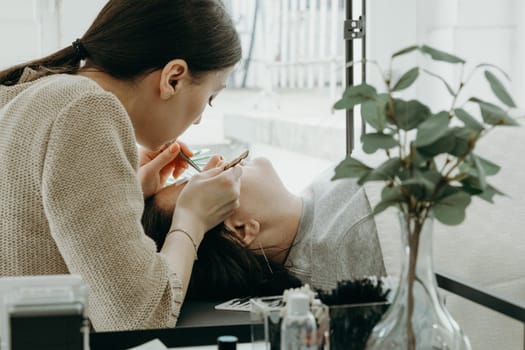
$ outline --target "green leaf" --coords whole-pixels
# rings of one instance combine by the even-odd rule
[[[379,132],[383,131],[386,125],[385,107],[388,101],[388,94],[378,94],[375,100],[367,101],[361,104],[361,115],[364,120],[372,127]]]
[[[417,134],[415,142],[415,147],[420,147],[425,146],[431,144],[443,136],[448,131],[448,127],[450,118],[448,112],[440,112],[421,123],[418,127]]]
[[[512,98],[504,86],[500,81],[494,74],[487,70],[485,72],[485,76],[489,83],[492,90],[499,100],[509,107],[516,108],[516,106]]]
[[[479,105],[484,122],[491,125],[517,126],[520,124],[511,117],[501,108],[495,105],[481,100],[477,98],[472,98],[468,100],[476,103]]]
[[[400,190],[400,186],[398,185],[396,186],[386,186],[382,189],[381,194],[381,199],[386,200],[396,198],[403,198],[403,197]]]
[[[367,175],[372,169],[358,160],[350,156],[349,156],[338,164],[335,169],[335,174],[332,179],[333,180],[344,178],[360,178]]]
[[[474,140],[477,136],[477,133],[473,132],[471,129],[462,127],[455,127],[448,130],[448,134],[452,135],[454,137],[453,146],[448,152],[448,153],[457,157],[461,157],[466,155],[471,149],[471,145]]]
[[[407,88],[413,84],[415,82],[419,75],[419,68],[415,67],[406,72],[397,82],[393,88],[392,91],[399,91]]]
[[[467,157],[466,160],[459,165],[460,174],[458,175],[466,176],[464,175],[477,177],[478,175],[478,171],[470,157]]]
[[[471,196],[464,192],[458,192],[446,197],[435,203],[432,210],[437,220],[444,224],[449,225],[457,225],[464,221],[465,217],[465,211],[466,207],[470,204],[471,200]]]
[[[479,195],[485,191],[481,189],[481,185],[477,176],[469,176],[468,178],[464,179],[461,181],[462,185],[461,190],[471,195]]]
[[[486,182],[485,177],[497,174],[501,168],[498,165],[474,154],[470,154],[462,164],[460,164],[459,168],[462,174],[468,175],[468,177],[462,180],[463,188],[464,191],[471,194],[478,195],[487,190],[488,185]]]
[[[396,52],[392,55],[392,58],[402,55],[406,54],[419,49],[419,46],[417,45],[413,45],[415,46],[410,46],[401,50],[400,50]]]
[[[377,95],[376,89],[372,86],[365,83],[348,87],[345,91],[342,98],[334,104],[334,109],[348,109],[353,107],[364,102],[375,99]]]
[[[442,175],[437,171],[433,170],[427,171],[422,171],[414,170],[412,175],[408,180],[403,181],[401,185],[404,190],[403,193],[409,193],[413,197],[420,201],[431,201],[435,193],[436,185],[442,180]]]
[[[431,144],[419,147],[417,147],[417,151],[424,157],[431,158],[439,154],[447,153],[459,157],[466,155],[471,149],[472,145],[478,134],[470,129],[462,127],[454,127],[447,130],[444,135]]]
[[[489,184],[487,184],[485,191],[478,195],[480,198],[490,203],[494,203],[493,198],[496,194],[497,195],[505,196],[505,194]]]
[[[509,81],[511,81],[510,77],[504,70],[497,66],[493,64],[487,63],[482,63],[475,66],[475,70],[484,67],[489,67],[497,70]]]
[[[443,200],[445,198],[455,194],[463,191],[463,188],[461,187],[452,186],[448,184],[443,185],[445,186],[440,187],[436,194],[435,199],[436,202]]]
[[[420,49],[422,52],[430,55],[432,59],[439,61],[443,61],[451,63],[465,63],[465,60],[462,59],[456,56],[452,55],[440,50],[435,49],[426,45],[423,45]]]
[[[411,176],[410,170],[405,167],[401,167],[398,173],[396,174],[398,178],[402,181],[409,179]]]
[[[394,147],[398,145],[397,141],[396,141],[392,135],[381,133],[370,133],[361,135],[361,141],[363,145],[363,151],[370,154],[375,152],[379,149],[389,149]]]
[[[459,108],[460,109],[455,109],[454,112],[455,116],[463,122],[465,126],[477,132],[481,132],[484,128],[483,124],[482,124],[476,120],[476,119],[463,109]]]
[[[354,85],[347,88],[344,93],[343,96],[360,96],[365,97],[369,99],[373,99],[376,98],[377,94],[376,88],[372,86],[365,83],[362,83],[358,85]]]
[[[394,187],[386,187],[382,190],[381,197],[381,201],[374,207],[373,214],[376,215],[387,209],[388,207],[397,205],[399,203],[404,203],[404,198],[401,193],[399,185]]]
[[[399,99],[394,99],[393,102],[394,107],[394,111],[393,118],[396,124],[400,129],[407,130],[411,130],[418,127],[421,123],[430,117],[431,113],[429,108],[420,102],[416,100],[406,101]],[[387,114],[390,113],[389,107],[387,104]]]
[[[465,178],[462,182],[463,187],[462,188],[463,191],[472,195],[475,195],[488,202],[493,203],[493,197],[496,195],[502,195],[502,196],[506,195],[491,185],[486,182],[485,189],[480,189],[482,187],[478,178],[473,176],[466,179]]]
[[[400,170],[400,168],[403,166],[399,157],[395,157],[390,159],[389,159],[383,163],[375,169],[371,170],[368,174],[363,175],[358,181],[358,184],[361,185],[369,181],[376,181],[393,179]]]
[[[464,186],[461,189],[465,192],[472,195],[479,195],[488,188],[487,187],[486,183],[484,189],[483,187],[477,176],[470,176],[465,179],[461,180],[461,184]]]
[[[436,186],[433,183],[421,176],[417,178],[413,178],[402,182],[401,186],[403,187],[408,194],[413,197],[420,201],[425,201],[430,200]]]
[[[484,190],[485,188],[485,176],[489,176],[496,175],[500,171],[501,167],[494,163],[475,154],[470,154],[467,158],[465,162],[460,165],[460,169],[462,172],[473,176],[479,180],[480,186],[477,188]]]
[[[482,168],[487,176],[491,176],[496,174],[500,171],[501,167],[498,165],[486,159],[479,156],[475,155],[476,158],[478,158]]]
[[[473,161],[476,169],[478,172],[478,179],[480,187],[480,188],[483,192],[485,190],[487,185],[485,177],[485,172],[478,157],[474,155],[470,155],[470,157]]]
[[[367,100],[359,96],[353,96],[355,97],[349,96],[351,97],[344,97],[339,100],[334,104],[333,109],[339,110],[344,109],[349,109],[355,106],[360,104],[364,101],[366,101]]]
[[[425,166],[425,164],[433,158],[422,154],[416,147],[413,154],[412,163],[415,167],[417,167],[421,168]]]
[[[431,144],[426,146],[418,147],[417,150],[422,156],[427,158],[431,158],[439,154],[449,153],[453,149],[455,145],[455,136],[447,132],[447,133]]]
[[[434,77],[437,78],[442,81],[447,89],[451,96],[455,96],[455,92],[454,91],[446,80],[442,77],[435,73],[429,71],[425,69],[422,70],[429,75]]]
[[[434,187],[438,185],[443,178],[443,176],[437,169],[436,171],[436,166],[431,166],[429,170],[427,170],[421,171],[421,175],[426,179],[435,185],[434,186]]]

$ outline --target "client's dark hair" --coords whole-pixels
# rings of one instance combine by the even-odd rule
[[[281,294],[285,289],[300,287],[302,283],[288,271],[283,265],[270,261],[266,261],[265,257],[255,253],[251,250],[244,247],[238,237],[220,224],[206,233],[199,247],[198,254],[198,259],[194,264],[186,298],[196,300],[225,300],[239,297],[276,295]],[[146,234],[155,241],[159,251],[162,246],[171,224],[172,214],[163,211],[155,203],[155,196],[145,200],[145,209],[143,214],[142,221]]]

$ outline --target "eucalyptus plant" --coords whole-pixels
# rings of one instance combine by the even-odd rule
[[[334,109],[348,109],[360,104],[362,118],[372,129],[361,136],[362,150],[368,154],[383,152],[386,160],[376,167],[371,167],[350,155],[336,167],[334,179],[351,177],[357,178],[360,185],[370,181],[385,181],[380,201],[374,208],[375,215],[392,206],[398,207],[405,219],[408,229],[408,242],[410,249],[408,268],[409,298],[408,303],[409,317],[413,310],[411,292],[414,280],[418,245],[422,227],[430,215],[446,225],[458,225],[464,220],[466,207],[470,204],[472,195],[493,203],[493,196],[503,194],[488,182],[486,177],[497,174],[501,167],[474,152],[478,141],[496,127],[519,125],[509,114],[517,106],[498,76],[508,77],[502,70],[492,64],[480,64],[474,67],[469,74],[465,74],[465,60],[451,54],[424,45],[408,47],[393,54],[390,60],[390,72],[393,63],[401,56],[416,53],[428,56],[433,60],[461,66],[459,82],[451,83],[441,76],[419,65],[407,71],[396,81],[392,81],[375,61],[366,61],[377,66],[384,82],[384,92],[379,92],[375,87],[365,83],[348,87],[339,101],[334,105]],[[439,83],[444,85],[451,97],[451,105],[435,113],[419,100],[403,100],[398,94],[414,84],[422,73],[436,78]],[[500,103],[496,105],[478,97],[467,98],[462,95],[471,78],[482,71],[494,95]],[[415,337],[408,321],[408,335],[410,349],[415,348]],[[480,112],[470,114],[469,104]],[[458,105],[460,95],[464,103]]]

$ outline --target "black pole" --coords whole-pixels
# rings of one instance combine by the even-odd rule
[[[353,108],[346,110],[346,152],[347,156],[352,154],[354,143],[354,112]],[[345,39],[345,60],[346,78],[345,87],[353,85],[354,80],[353,71],[353,67],[347,67],[348,63],[353,60],[353,40],[349,39]],[[352,0],[346,0],[346,21],[351,21],[353,12],[352,5]]]
[[[366,12],[366,0],[362,0],[362,22],[364,25],[364,27],[362,31],[363,34],[362,39],[362,51],[361,56],[362,62],[361,66],[362,72],[362,82],[366,82],[366,38],[366,31],[367,33],[366,26],[366,19],[367,21]],[[362,127],[361,130],[361,134],[366,134],[366,124],[363,119],[362,117],[361,119],[361,123]]]

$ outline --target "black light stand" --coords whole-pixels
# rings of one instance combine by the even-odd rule
[[[354,84],[353,66],[349,66],[348,63],[354,61],[354,49],[353,40],[360,39],[362,40],[361,61],[362,82],[366,81],[366,35],[365,31],[366,0],[362,0],[362,13],[357,20],[353,20],[353,0],[346,0],[345,7],[344,37],[345,43],[345,73],[346,71],[345,87],[348,87]],[[354,146],[354,108],[346,109],[346,154],[349,155],[352,153]],[[365,133],[365,124],[362,122],[362,133]]]

